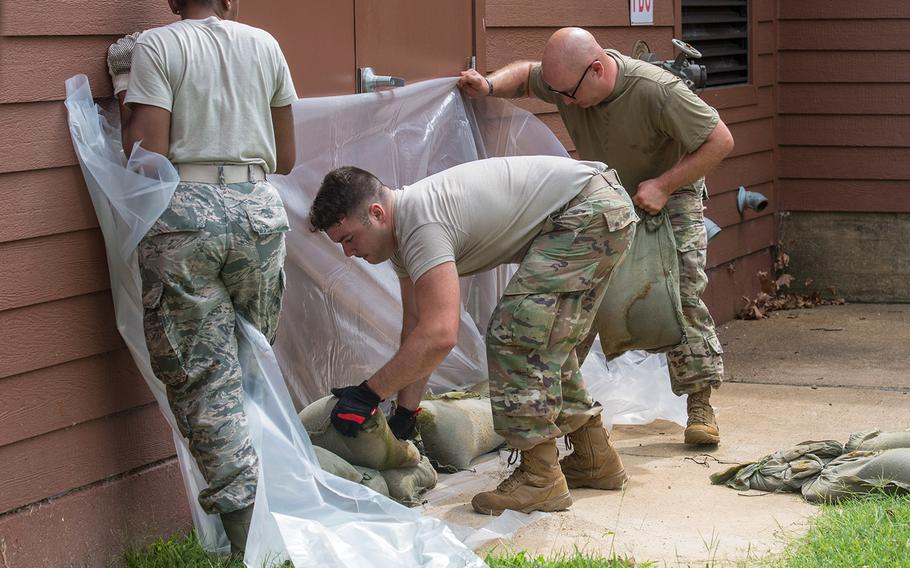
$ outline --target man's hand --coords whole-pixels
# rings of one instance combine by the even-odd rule
[[[417,416],[422,409],[418,407],[414,412],[398,404],[394,413],[388,420],[388,424],[391,430],[397,439],[404,440],[412,439],[416,436]]]
[[[108,48],[107,59],[108,70],[112,80],[115,95],[127,89],[131,67],[132,54],[137,40],[141,32],[136,32],[119,39]]]
[[[664,207],[669,197],[670,193],[664,188],[663,184],[656,179],[650,179],[639,183],[636,193],[633,198],[633,202],[640,208],[651,215],[657,215]]]
[[[490,84],[486,78],[477,71],[473,69],[461,72],[461,77],[456,85],[470,97],[475,98],[480,98],[488,95],[490,91]]]
[[[339,399],[331,413],[331,424],[342,434],[349,437],[356,436],[365,421],[374,415],[378,410],[378,405],[382,400],[367,384],[366,380],[359,385],[331,389],[332,394]]]

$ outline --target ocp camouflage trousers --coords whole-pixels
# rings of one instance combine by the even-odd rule
[[[672,194],[665,207],[669,214],[676,242],[680,273],[680,292],[682,309],[685,320],[685,343],[678,348],[666,353],[673,392],[678,395],[687,394],[720,384],[723,379],[722,349],[716,333],[713,319],[702,299],[708,281],[705,270],[706,262],[707,236],[704,224],[703,184],[696,184],[698,191],[682,189]]]
[[[577,429],[599,412],[584,385],[575,349],[590,329],[613,267],[621,261],[631,245],[637,218],[628,195],[612,171],[595,177],[563,210],[551,215],[531,245],[493,313],[486,336],[491,402],[495,430],[513,447],[523,450]]]
[[[226,513],[246,507],[254,501],[259,462],[251,443],[243,402],[241,371],[238,359],[235,318],[238,314],[258,328],[271,343],[275,339],[284,284],[283,265],[285,254],[284,232],[288,231],[288,219],[279,194],[265,181],[230,184],[179,183],[169,206],[138,245],[143,294],[145,336],[154,373],[165,385],[168,399],[179,429],[209,486],[197,497],[207,513]]]

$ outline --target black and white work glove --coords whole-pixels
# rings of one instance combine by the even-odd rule
[[[359,385],[355,386],[334,388],[330,391],[339,399],[332,411],[330,420],[333,426],[342,434],[349,437],[353,437],[357,435],[365,421],[374,415],[378,410],[378,404],[383,400],[369,388],[366,380]]]
[[[128,85],[133,51],[137,40],[141,32],[135,32],[119,39],[108,48],[107,59],[108,70],[112,80],[115,95],[127,89]]]
[[[412,411],[402,406],[398,405],[392,415],[388,420],[388,424],[391,430],[397,439],[404,440],[409,440],[414,438],[417,432],[417,415],[423,410],[419,407]]]

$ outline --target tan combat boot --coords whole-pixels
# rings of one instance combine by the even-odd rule
[[[620,489],[629,478],[625,471],[620,457],[610,442],[609,435],[603,426],[600,414],[591,418],[582,427],[568,435],[569,440],[574,447],[574,452],[561,461],[560,465],[570,488],[580,488],[584,487],[608,490]]]
[[[719,444],[720,438],[713,409],[710,403],[711,386],[702,390],[689,394],[687,402],[688,418],[684,436],[684,443],[694,445],[714,445]]]
[[[563,510],[569,507],[572,503],[565,478],[560,470],[555,438],[521,452],[521,463],[509,477],[499,484],[495,490],[477,494],[472,500],[472,506],[478,513],[498,515],[507,509],[528,513],[535,511],[543,511],[547,512]]]

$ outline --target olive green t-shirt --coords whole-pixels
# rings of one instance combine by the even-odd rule
[[[464,163],[427,177],[396,192],[393,212],[394,228],[399,247],[390,260],[399,277],[408,277],[415,282],[430,269],[445,262],[454,261],[459,275],[470,275],[503,264],[520,261],[527,248],[540,231],[548,216],[561,208],[579,194],[593,177],[607,169],[603,163],[577,161],[570,158],[550,156],[519,156],[487,159]]]
[[[534,65],[530,75],[530,88],[536,97],[556,105],[574,143],[580,159],[602,161],[617,171],[624,187],[633,196],[642,181],[658,177],[671,168],[685,155],[698,149],[719,122],[718,113],[687,88],[680,79],[652,64],[625,56],[614,50],[604,51],[617,62],[618,72],[614,91],[600,103],[588,108],[564,104],[562,97],[549,90],[543,79],[540,65]]]

